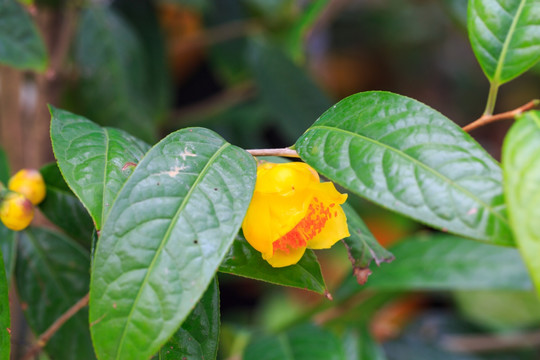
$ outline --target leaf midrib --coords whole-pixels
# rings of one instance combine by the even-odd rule
[[[502,48],[495,72],[493,78],[492,83],[497,84],[501,83],[500,75],[501,76],[505,60],[506,60],[507,53],[517,25],[525,4],[527,0],[521,0],[520,4],[515,14],[515,16],[509,29]]]
[[[178,209],[173,217],[167,230],[159,246],[154,255],[139,289],[127,318],[120,338],[120,342],[115,355],[115,359],[119,359],[119,354],[121,354],[123,346],[126,336],[126,332],[135,308],[144,287],[148,280],[148,278],[152,272],[153,267],[158,257],[161,253],[171,234],[172,230],[184,208],[186,207],[189,199],[194,191],[206,175],[211,166],[219,156],[230,144],[225,142],[211,157],[206,164],[182,201]]]
[[[493,207],[487,204],[483,201],[467,190],[458,185],[450,179],[444,176],[430,167],[411,156],[393,147],[363,135],[345,129],[322,125],[319,125],[310,127],[310,130],[317,129],[325,129],[330,131],[341,132],[361,139],[367,141],[384,148],[410,161],[414,164],[424,169],[428,172],[438,177],[475,201],[489,210],[489,212],[509,226],[509,222],[500,214],[494,211]]]

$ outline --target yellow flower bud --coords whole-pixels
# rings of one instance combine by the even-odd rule
[[[37,205],[45,198],[46,190],[45,184],[42,176],[40,172],[34,169],[22,169],[9,179],[8,188],[25,196],[32,204]]]
[[[254,194],[242,225],[243,232],[246,239],[255,249],[262,253],[263,258],[274,267],[282,267],[297,263],[303,255],[306,248],[317,249],[329,248],[339,240],[350,236],[345,215],[340,205],[346,201],[348,195],[339,193],[331,182],[320,183],[318,173],[305,163],[293,162],[284,164],[262,163],[257,170],[257,177]]]
[[[24,195],[9,191],[1,201],[0,206],[0,219],[5,226],[11,230],[20,231],[27,227],[33,219],[34,209],[32,204]]]

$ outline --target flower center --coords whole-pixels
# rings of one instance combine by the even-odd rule
[[[315,197],[310,204],[306,215],[295,227],[282,237],[273,242],[273,248],[274,252],[278,250],[289,253],[291,249],[294,249],[307,246],[307,241],[313,238],[320,233],[330,218],[337,215],[336,212],[332,213],[331,208],[335,206],[334,202],[328,205],[330,206],[326,206]]]

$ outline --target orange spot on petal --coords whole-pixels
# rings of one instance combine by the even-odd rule
[[[332,214],[326,206],[315,197],[309,206],[305,217],[289,232],[277,240],[273,242],[273,248],[274,252],[278,250],[287,253],[289,253],[291,249],[295,249],[307,246],[307,241],[313,238],[320,233],[325,226],[327,221],[332,217]],[[337,216],[337,212],[334,212],[334,216]]]

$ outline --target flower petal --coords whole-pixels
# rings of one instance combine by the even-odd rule
[[[267,254],[272,255],[273,249],[272,243],[292,230],[305,215],[308,209],[311,199],[309,195],[303,192],[296,192],[288,196],[283,196],[258,193],[254,194],[242,225],[243,232],[246,239],[256,250]]]
[[[307,247],[313,249],[324,249],[329,248],[337,242],[342,239],[350,236],[347,223],[347,220],[344,212],[341,207],[342,206],[337,205],[331,208],[332,217],[328,219],[324,227],[321,232],[307,242]]]
[[[292,249],[288,252],[280,251],[275,251],[272,256],[268,257],[263,252],[263,258],[273,267],[283,267],[295,264],[299,261],[304,254],[306,249],[305,247],[299,247],[301,248]]]
[[[273,252],[272,243],[272,224],[273,220],[270,214],[269,200],[262,196],[258,196],[254,195],[252,199],[242,225],[242,230],[247,241],[258,251],[264,253]]]
[[[270,193],[280,193],[281,195],[285,195],[292,191],[304,189],[312,184],[319,184],[319,179],[318,175],[308,164],[295,162],[291,163],[278,164],[264,163],[258,167],[255,192]]]
[[[339,205],[343,204],[346,200],[348,196],[347,194],[343,194],[337,191],[337,190],[332,182],[325,182],[323,183],[319,183],[311,185],[310,189],[315,195],[315,196],[325,203],[335,203]]]
[[[296,191],[287,196],[263,195],[267,200],[270,211],[270,215],[272,218],[273,241],[288,233],[291,230],[304,218],[308,210],[312,197],[311,193],[304,191]]]

